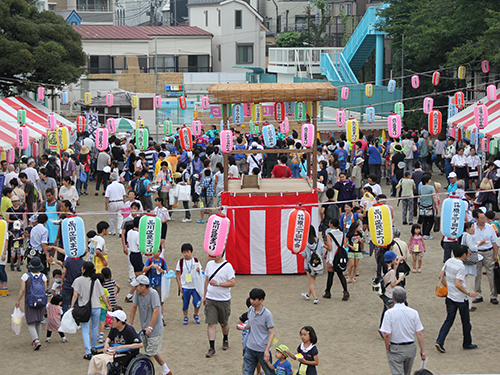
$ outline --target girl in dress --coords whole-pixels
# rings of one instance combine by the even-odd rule
[[[421,273],[422,259],[423,255],[425,252],[425,246],[423,238],[421,234],[421,228],[420,224],[414,224],[411,229],[411,236],[408,245],[409,250],[412,255],[413,259],[413,273],[417,273],[417,262],[418,264],[418,272]]]
[[[316,346],[317,340],[317,336],[313,327],[309,326],[304,326],[300,331],[300,335],[302,342],[298,347],[295,355],[286,350],[282,351],[291,358],[300,362],[297,374],[313,375],[317,375],[316,367],[319,363],[318,354],[318,350]]]
[[[46,342],[49,343],[51,342],[51,338],[52,332],[58,332],[61,338],[63,343],[69,342],[63,331],[62,333],[58,331],[60,327],[61,323],[62,307],[62,295],[54,295],[48,305],[47,324],[46,328],[47,328]]]
[[[363,246],[364,242],[363,237],[363,233],[360,226],[358,222],[354,222],[351,226],[346,236],[347,240],[347,245],[349,248],[348,252],[348,256],[349,260],[347,270],[347,283],[356,283],[356,276],[358,276],[358,270],[359,260],[362,259]]]

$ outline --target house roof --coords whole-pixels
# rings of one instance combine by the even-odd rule
[[[188,0],[188,6],[199,5],[217,4],[221,3],[222,0]]]
[[[132,26],[90,25],[81,25],[77,26],[73,26],[74,30],[78,32],[82,37],[83,40],[128,40],[132,39],[137,40],[144,40],[153,39],[154,36],[212,36],[212,34],[197,27],[189,26],[163,27],[165,26]]]
[[[242,5],[247,7],[262,23],[264,19],[263,18],[258,12],[255,8],[245,1],[243,0],[225,0],[220,3],[221,6],[234,2]]]

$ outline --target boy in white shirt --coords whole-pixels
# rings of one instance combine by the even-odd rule
[[[178,261],[175,270],[177,282],[183,298],[183,311],[184,317],[183,324],[187,325],[189,320],[187,314],[188,316],[189,303],[192,296],[192,303],[194,307],[194,313],[193,318],[196,324],[200,324],[199,311],[201,304],[201,297],[196,288],[195,279],[200,277],[202,269],[201,265],[196,257],[192,257],[193,248],[190,243],[182,244],[181,251],[184,257]]]

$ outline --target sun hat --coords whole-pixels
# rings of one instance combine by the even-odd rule
[[[283,345],[280,345],[275,349],[284,355],[286,359],[288,357],[287,354],[284,353],[284,351],[289,351],[289,349],[286,345],[282,344]]]
[[[391,251],[387,251],[384,255],[384,261],[387,262],[391,262],[398,257],[396,255],[393,251],[389,250]]]
[[[435,182],[434,185],[435,189],[440,190],[442,187],[441,183],[437,182]]]
[[[41,261],[39,257],[36,256],[32,258],[28,266],[27,267],[29,272],[39,272],[43,270],[44,268]]]
[[[149,285],[150,283],[149,279],[148,277],[144,275],[141,275],[136,278],[129,284],[134,287],[135,287],[139,285]]]
[[[20,198],[16,195],[14,195],[10,198],[12,202],[16,201],[20,201]]]
[[[360,157],[359,156],[356,160],[356,165],[358,165],[364,163],[364,159]]]
[[[85,155],[89,153],[90,151],[88,147],[84,145],[80,148],[80,154]]]
[[[113,317],[120,321],[125,323],[127,319],[126,313],[122,310],[117,310],[115,311],[106,313],[109,315],[112,317]]]
[[[457,178],[457,174],[454,172],[450,172],[448,176],[449,179],[453,178]]]

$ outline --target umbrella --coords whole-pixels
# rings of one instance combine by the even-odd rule
[[[134,121],[126,118],[121,117],[123,118],[117,118],[116,121],[117,127],[116,131],[119,132],[123,132],[132,131],[136,129],[136,125]]]

